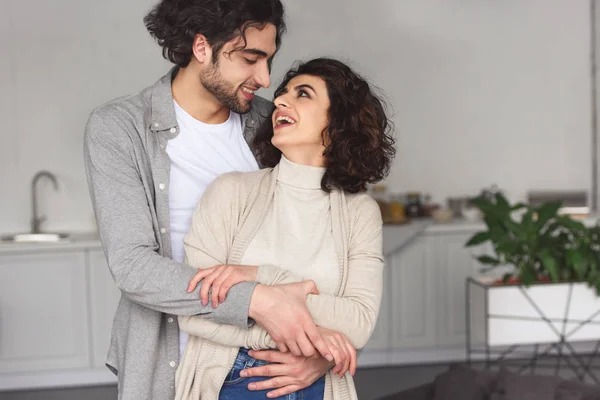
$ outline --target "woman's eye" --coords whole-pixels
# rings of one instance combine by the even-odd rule
[[[298,93],[298,97],[305,97],[310,98],[310,97],[306,91],[302,90],[301,89]]]

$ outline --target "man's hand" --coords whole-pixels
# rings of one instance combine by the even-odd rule
[[[349,369],[353,377],[355,373],[357,364],[356,350],[352,345],[348,338],[343,334],[336,331],[321,327],[318,328],[326,342],[333,355],[334,359],[336,365],[332,372],[336,374],[341,378]]]
[[[319,294],[314,281],[305,281],[297,283],[271,286],[257,285],[252,295],[249,312],[249,317],[253,319],[269,333],[281,352],[291,351],[293,355],[310,357],[315,354],[314,348],[327,360],[333,361],[333,357],[311,316],[306,305],[306,298],[308,294]]]
[[[260,390],[277,389],[267,393],[268,398],[274,398],[286,395],[308,387],[327,372],[332,367],[333,363],[316,354],[311,357],[298,357],[288,353],[283,353],[272,350],[267,350],[263,351],[253,351],[249,352],[250,356],[260,360],[276,363],[268,365],[246,369],[241,372],[241,377],[255,377],[259,376],[272,378],[267,380],[258,382],[250,383],[248,387],[249,390]]]
[[[258,267],[257,266],[235,265],[217,265],[210,268],[204,269],[199,268],[198,271],[190,281],[188,285],[187,292],[193,292],[200,281],[203,281],[200,291],[200,298],[203,306],[208,305],[209,291],[212,286],[212,307],[216,308],[219,304],[224,302],[227,294],[231,287],[239,283],[247,281],[255,281]]]

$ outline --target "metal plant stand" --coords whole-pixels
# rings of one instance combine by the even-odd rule
[[[467,278],[465,310],[466,320],[466,352],[467,362],[470,366],[475,357],[478,361],[484,360],[486,369],[499,364],[510,366],[515,366],[518,373],[534,373],[539,369],[554,369],[554,374],[558,375],[562,368],[567,368],[582,382],[588,380],[600,386],[600,379],[597,373],[600,367],[596,361],[600,359],[600,337],[590,343],[590,348],[583,352],[575,348],[571,340],[575,334],[588,325],[600,325],[600,320],[595,320],[600,314],[600,309],[585,319],[576,319],[570,318],[569,313],[573,296],[573,284],[569,287],[565,310],[561,319],[549,318],[523,287],[518,286],[519,291],[536,312],[536,316],[528,317],[516,315],[496,315],[489,312],[488,300],[490,287],[472,278]],[[490,330],[489,323],[490,319],[499,319],[511,321],[533,321],[544,324],[554,333],[556,340],[551,342],[519,344],[515,344],[504,346],[489,345]],[[473,338],[471,285],[475,285],[486,291],[483,304],[485,326],[483,330],[484,334],[482,343],[474,343]]]

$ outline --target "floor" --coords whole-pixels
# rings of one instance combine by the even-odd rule
[[[420,367],[394,368],[381,368],[359,369],[355,377],[359,400],[373,400],[385,395],[401,391],[414,386],[432,381],[436,375],[445,371],[449,366],[418,366]],[[0,393],[0,400],[115,400],[117,396],[116,386],[100,387],[54,390],[31,391]]]
[[[445,372],[450,365],[425,365],[421,366],[399,367],[371,368],[358,369],[355,380],[359,400],[375,400],[381,397],[423,384],[432,382],[438,374]],[[105,387],[98,387],[52,390],[10,392],[0,393],[0,400],[114,400],[118,397],[115,385]],[[548,358],[546,364],[552,367],[546,371],[538,369],[538,373],[554,373],[554,359]],[[560,375],[565,378],[574,377],[570,370],[564,366],[560,370]],[[600,359],[597,358],[593,364],[600,369]]]

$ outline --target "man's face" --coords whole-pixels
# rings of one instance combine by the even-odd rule
[[[276,29],[274,25],[268,24],[261,30],[251,27],[246,30],[246,46],[240,50],[235,50],[244,44],[241,36],[225,44],[216,59],[216,64],[208,60],[200,76],[200,80],[203,86],[221,102],[224,106],[237,113],[244,113],[248,112],[256,90],[262,87],[266,88],[270,87],[270,64],[276,50]]]

